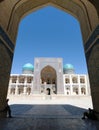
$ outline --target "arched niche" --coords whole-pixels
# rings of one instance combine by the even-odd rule
[[[56,72],[54,68],[48,65],[49,66],[44,67],[41,71],[41,77],[42,83],[46,82],[46,84],[56,84],[57,76],[56,77]]]

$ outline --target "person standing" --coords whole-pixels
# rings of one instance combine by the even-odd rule
[[[11,110],[9,105],[8,104],[9,99],[6,99],[6,105],[5,109],[9,118],[13,117],[11,115]]]

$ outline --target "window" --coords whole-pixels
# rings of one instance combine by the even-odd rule
[[[32,81],[31,77],[30,79],[29,77],[27,80],[27,83],[31,83]]]
[[[85,83],[85,79],[84,78],[80,78],[80,83]]]
[[[15,77],[12,78],[12,83],[16,83],[17,78]]]
[[[20,77],[19,79],[19,83],[24,83],[24,77]]]
[[[73,77],[72,80],[73,83],[78,83],[77,78],[78,77]]]
[[[66,85],[68,83],[70,83],[70,82],[69,78],[66,78],[65,81]]]

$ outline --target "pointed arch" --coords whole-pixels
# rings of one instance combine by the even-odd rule
[[[44,67],[41,71],[41,77],[42,83],[46,82],[48,84],[53,84],[54,83],[55,84],[57,79],[56,72],[56,70],[52,67],[48,65],[49,66]]]
[[[11,10],[7,25],[6,26],[7,32],[10,34],[12,41],[16,42],[16,38],[18,30],[18,26],[20,22],[24,17],[32,12],[33,12],[39,9],[49,5],[54,6],[56,8],[61,9],[61,10],[66,12],[70,14],[76,18],[79,22],[81,27],[82,36],[85,43],[86,41],[93,30],[98,25],[99,21],[97,12],[95,8],[89,1],[83,0],[74,0],[72,1],[68,0],[64,1],[58,0],[38,0],[40,1],[34,0],[20,0],[22,1],[18,1],[12,6],[12,10]],[[95,15],[92,15],[93,14]]]

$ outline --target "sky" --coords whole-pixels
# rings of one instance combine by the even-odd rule
[[[34,58],[39,57],[63,58],[63,65],[68,64],[68,63],[73,65],[75,69],[75,72],[79,74],[85,74],[87,73],[87,69],[84,51],[83,46],[82,34],[81,33],[80,25],[77,19],[76,19],[71,15],[59,9],[55,8],[51,6],[48,6],[33,12],[22,19],[19,25],[17,38],[16,43],[15,51],[12,66],[11,73],[14,74],[21,74],[23,65],[27,63],[30,63],[34,65]]]

